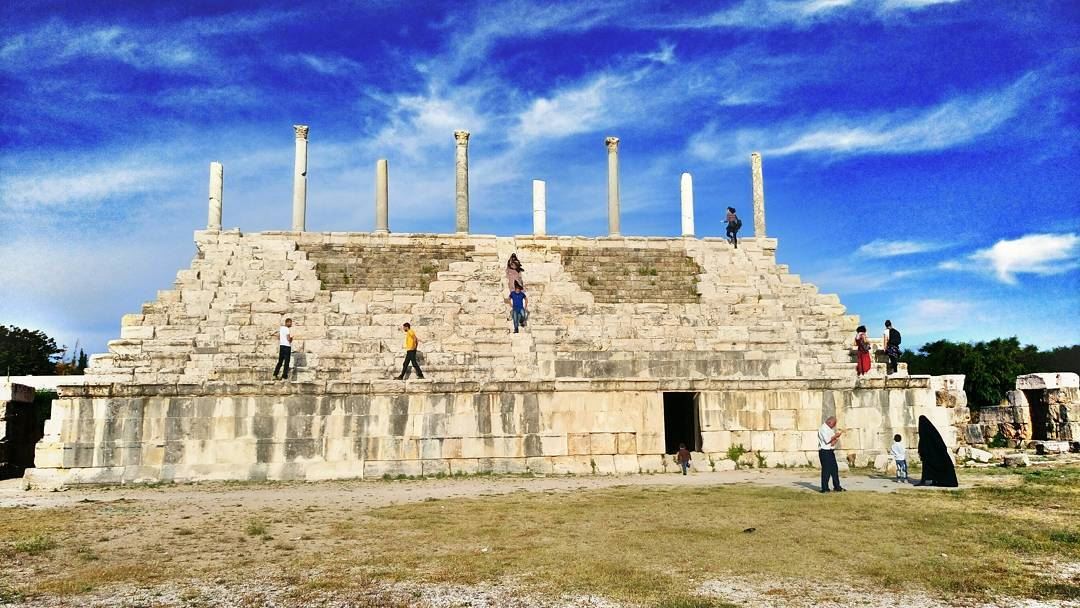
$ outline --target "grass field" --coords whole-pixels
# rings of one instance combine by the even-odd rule
[[[724,576],[814,580],[822,577],[886,589],[920,588],[934,598],[1013,598],[1080,600],[1078,581],[1044,576],[1053,563],[1080,563],[1080,467],[1035,470],[1001,477],[995,484],[956,491],[851,492],[827,495],[781,488],[746,485],[687,487],[618,487],[587,491],[518,492],[503,496],[428,500],[372,509],[325,506],[315,499],[281,508],[249,509],[222,491],[219,507],[167,508],[155,501],[94,502],[61,509],[4,509],[0,514],[0,573],[0,599],[70,596],[123,584],[150,586],[205,580],[218,582],[254,575],[282,580],[299,599],[309,592],[355,594],[381,581],[473,585],[494,581],[545,597],[589,593],[627,604],[673,608],[730,605],[695,594],[701,583]]]

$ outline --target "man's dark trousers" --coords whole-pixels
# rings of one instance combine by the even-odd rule
[[[424,376],[417,361],[417,351],[415,350],[407,350],[401,373],[401,377],[404,378],[408,370],[409,363],[411,363],[415,369],[418,377],[422,379]]]
[[[274,372],[274,376],[276,378],[284,363],[284,372],[281,378],[288,378],[290,366],[291,354],[291,347],[282,345],[279,348],[279,355]]]
[[[828,481],[831,476],[834,490],[840,489],[839,473],[834,450],[827,450],[819,449],[819,458],[821,466],[821,490],[829,490]]]

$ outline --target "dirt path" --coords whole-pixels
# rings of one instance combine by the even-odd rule
[[[250,508],[294,508],[312,504],[324,507],[372,508],[434,499],[465,498],[524,492],[563,492],[629,486],[710,486],[730,484],[746,484],[814,491],[818,491],[818,474],[815,470],[764,469],[723,472],[701,472],[683,476],[675,473],[616,476],[515,477],[504,476],[388,481],[347,480],[343,481],[243,483],[213,482],[155,486],[135,486],[76,488],[63,491],[23,490],[21,480],[10,480],[0,483],[0,507],[56,508],[94,501],[132,500],[175,504],[199,508],[221,507],[223,500]],[[897,483],[890,477],[854,473],[841,478],[848,491],[892,492],[897,491],[933,491],[932,488],[917,488]],[[1002,483],[1003,477],[963,478],[965,488],[975,484]]]

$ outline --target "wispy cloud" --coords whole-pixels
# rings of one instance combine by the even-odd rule
[[[912,301],[894,321],[900,328],[905,328],[912,333],[923,335],[929,332],[938,332],[954,330],[958,327],[971,326],[972,318],[981,314],[975,302],[957,298],[925,298]]]
[[[846,156],[872,154],[897,154],[943,150],[970,142],[997,129],[1016,116],[1026,100],[1035,95],[1038,79],[1036,73],[1029,73],[1004,89],[976,96],[961,96],[929,108],[871,115],[842,117],[824,116],[767,130],[742,130],[729,133],[721,132],[716,123],[711,123],[689,139],[688,152],[700,158],[722,158],[731,163],[743,162],[747,153],[755,149],[770,156],[785,156],[797,154],[823,154],[835,156]]]
[[[992,273],[1000,282],[1012,285],[1017,284],[1017,275],[1030,274],[1045,276],[1063,274],[1080,267],[1080,236],[1074,233],[1062,234],[1031,234],[1015,239],[1002,239],[989,248],[979,250],[964,258],[943,262],[938,267],[945,270],[987,272]]]
[[[936,251],[952,246],[946,243],[937,243],[926,241],[896,240],[877,239],[859,247],[856,253],[861,256],[872,258],[884,258],[915,254]]]
[[[885,19],[896,13],[904,11],[916,11],[938,4],[950,4],[961,0],[745,0],[739,4],[713,12],[704,16],[695,16],[659,26],[663,28],[682,29],[711,29],[734,28],[743,29],[808,28],[827,21],[854,16],[865,19]]]
[[[21,174],[0,179],[0,208],[22,213],[32,209],[51,208],[59,210],[78,204],[88,203],[96,207],[107,198],[149,192],[163,187],[163,183],[176,175],[175,171],[165,166],[151,166],[130,164],[126,166],[102,166],[92,169],[77,168],[74,173],[61,170],[46,171],[29,174]]]

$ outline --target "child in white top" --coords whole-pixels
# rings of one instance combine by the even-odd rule
[[[894,438],[894,442],[891,447],[890,452],[896,463],[896,482],[908,481],[908,470],[906,458],[906,449],[902,441],[901,435],[895,433]]]

